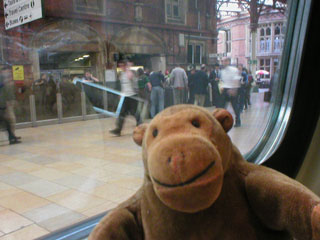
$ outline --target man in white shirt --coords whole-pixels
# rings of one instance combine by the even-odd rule
[[[188,87],[188,80],[187,75],[185,71],[181,66],[176,66],[172,71],[170,75],[170,84],[173,85],[174,91],[174,104],[182,104],[186,102],[186,99]]]
[[[223,69],[221,71],[221,76],[220,74],[223,89],[222,92],[222,107],[226,109],[226,104],[229,100],[231,102],[235,115],[235,127],[241,127],[240,112],[238,98],[240,83],[241,76],[239,71],[237,68],[230,65],[230,58],[225,57],[222,60]]]
[[[137,96],[137,94],[135,90],[135,85],[136,83],[134,79],[134,75],[132,71],[130,69],[130,63],[126,62],[118,64],[122,70],[119,77],[121,85],[121,92],[126,96],[119,115],[116,121],[116,128],[109,131],[110,133],[114,135],[119,136],[121,135],[121,131],[123,127],[124,122],[127,115],[131,115],[135,117],[136,119],[136,124],[138,125],[141,123],[140,114],[138,111],[137,113],[138,101],[135,99],[129,97]]]

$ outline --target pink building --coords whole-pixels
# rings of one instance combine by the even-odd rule
[[[217,23],[217,27],[219,31],[218,40],[218,61],[224,56],[231,57],[231,64],[243,64],[246,68],[251,69],[251,64],[255,62],[257,65],[256,69],[262,69],[268,71],[270,75],[264,75],[263,78],[268,79],[272,77],[280,63],[280,58],[282,53],[285,31],[286,18],[284,14],[275,11],[266,13],[260,15],[256,38],[256,60],[251,58],[251,36],[249,27],[250,23],[249,14],[241,14],[238,16],[224,18]]]

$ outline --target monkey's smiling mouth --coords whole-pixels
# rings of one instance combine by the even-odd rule
[[[151,178],[153,179],[155,183],[164,187],[170,188],[181,187],[190,184],[194,182],[201,177],[206,174],[209,170],[210,169],[215,165],[215,161],[213,161],[202,171],[198,174],[190,179],[184,182],[176,184],[169,184],[163,183],[153,177]]]

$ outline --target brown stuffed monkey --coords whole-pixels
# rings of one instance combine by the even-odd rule
[[[104,217],[90,235],[89,240],[183,240],[282,240],[286,239],[309,240],[320,240],[320,198],[296,181],[272,169],[246,162],[238,150],[232,143],[227,133],[233,125],[232,115],[224,109],[218,109],[211,113],[205,109],[190,105],[177,105],[166,109],[159,114],[148,124],[141,125],[136,128],[133,135],[134,140],[137,144],[142,146],[145,171],[144,183],[134,196],[130,198]]]

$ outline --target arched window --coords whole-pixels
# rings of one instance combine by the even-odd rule
[[[265,46],[266,44],[265,39],[264,35],[265,37],[265,32],[264,28],[261,28],[260,31],[260,39],[259,44],[260,48],[259,51],[261,52],[265,52],[266,46]]]
[[[269,37],[267,37],[265,41],[265,50],[266,52],[270,52],[271,50],[271,38]]]
[[[274,40],[273,47],[273,51],[278,54],[280,53],[283,47],[283,33],[282,35],[283,28],[283,24],[281,23],[277,23],[275,26],[274,31],[273,42]]]
[[[185,24],[185,13],[186,9],[185,8],[185,4],[183,0],[166,0],[166,21],[172,23],[178,23]]]
[[[271,35],[271,28],[268,27],[266,30],[266,35],[269,36]]]

